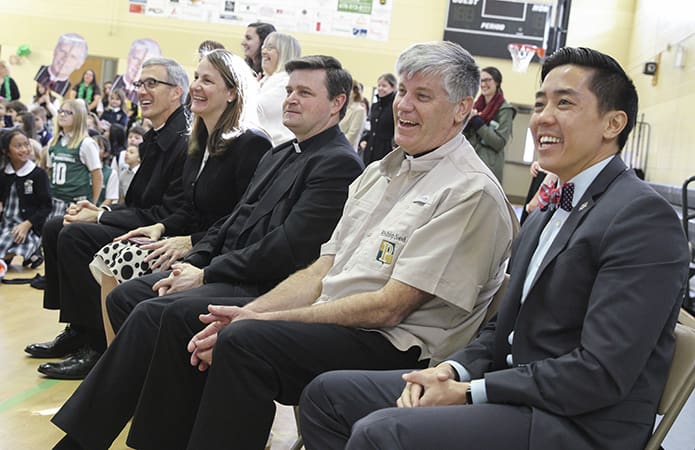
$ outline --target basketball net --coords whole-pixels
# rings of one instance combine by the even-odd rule
[[[536,53],[541,59],[544,55],[544,49],[533,45],[514,43],[509,43],[507,48],[511,55],[513,63],[512,66],[512,70],[516,72],[526,72],[531,61]]]

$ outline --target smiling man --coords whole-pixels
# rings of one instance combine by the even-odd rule
[[[314,264],[289,276],[272,290],[248,303],[248,299],[197,299],[197,309],[174,305],[163,313],[127,443],[136,448],[218,448],[263,449],[275,412],[274,400],[296,405],[303,387],[321,372],[343,368],[390,369],[407,367],[421,368],[451,352],[458,342],[471,340],[480,326],[490,301],[503,279],[511,241],[517,227],[516,218],[498,183],[460,133],[470,112],[480,73],[471,55],[455,43],[437,42],[412,46],[400,56],[397,67],[402,78],[394,108],[398,148],[352,183],[341,219]],[[300,144],[325,128],[337,126],[338,112],[345,109],[352,82],[342,83],[340,72],[323,68],[333,58],[307,57],[286,64],[290,74],[282,122],[295,133]],[[70,437],[87,448],[102,448],[89,437],[95,427],[83,425],[84,434]],[[117,337],[115,344],[142,311],[138,306]],[[245,306],[214,306],[199,320],[200,306],[207,303]],[[90,404],[84,403],[83,417],[89,417]]]
[[[69,355],[64,361],[45,363],[39,366],[39,372],[51,378],[70,379],[81,379],[89,372],[106,346],[101,316],[99,285],[94,281],[88,266],[97,250],[117,236],[134,228],[160,222],[167,217],[183,203],[182,174],[186,154],[188,138],[186,114],[182,106],[183,93],[188,89],[188,78],[183,68],[175,61],[163,58],[149,59],[144,65],[138,89],[143,116],[151,120],[154,128],[146,134],[140,148],[142,162],[127,191],[124,204],[114,205],[107,210],[99,208],[87,201],[69,207],[65,216],[47,221],[42,235],[45,257],[47,286],[44,292],[44,309],[60,309],[60,321],[71,324],[53,341],[28,345],[25,350],[29,355],[39,358],[59,358]]]
[[[302,430],[307,449],[405,449],[444,448],[477,449],[643,449],[652,430],[657,407],[666,379],[674,347],[673,331],[688,270],[687,244],[677,217],[667,203],[629,170],[618,156],[637,117],[637,94],[632,82],[613,58],[587,48],[562,48],[545,60],[530,126],[542,166],[559,176],[563,191],[550,193],[546,210],[531,213],[514,244],[510,266],[511,278],[495,320],[486,326],[477,339],[434,368],[412,372],[333,372],[317,378],[305,391],[300,405]]]

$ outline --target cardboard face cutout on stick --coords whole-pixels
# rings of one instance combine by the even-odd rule
[[[137,102],[137,91],[133,84],[133,82],[139,79],[142,71],[142,64],[149,58],[161,56],[161,49],[158,43],[152,39],[148,38],[142,38],[132,42],[128,55],[126,73],[116,77],[112,86],[112,91],[118,89],[123,89],[128,99],[132,102]]]
[[[50,66],[41,66],[34,79],[41,85],[62,96],[69,90],[70,86],[68,79],[71,74],[82,66],[87,58],[88,50],[88,46],[86,41],[81,35],[74,33],[69,33],[59,36],[53,55],[53,59]]]

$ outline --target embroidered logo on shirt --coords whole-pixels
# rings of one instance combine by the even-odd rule
[[[393,256],[395,252],[395,243],[386,240],[382,240],[379,250],[376,256],[376,260],[384,264],[392,264],[393,260]]]
[[[33,194],[33,180],[26,180],[24,183],[24,193],[25,195],[29,195]]]

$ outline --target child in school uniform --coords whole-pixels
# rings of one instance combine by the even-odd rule
[[[5,273],[7,266],[15,256],[23,257],[25,266],[37,267],[43,262],[38,251],[41,240],[41,230],[51,210],[51,199],[47,173],[31,160],[31,148],[29,140],[22,130],[15,129],[4,132],[0,138],[0,155],[1,160],[0,179],[0,213],[2,217],[0,221],[0,277]]]

